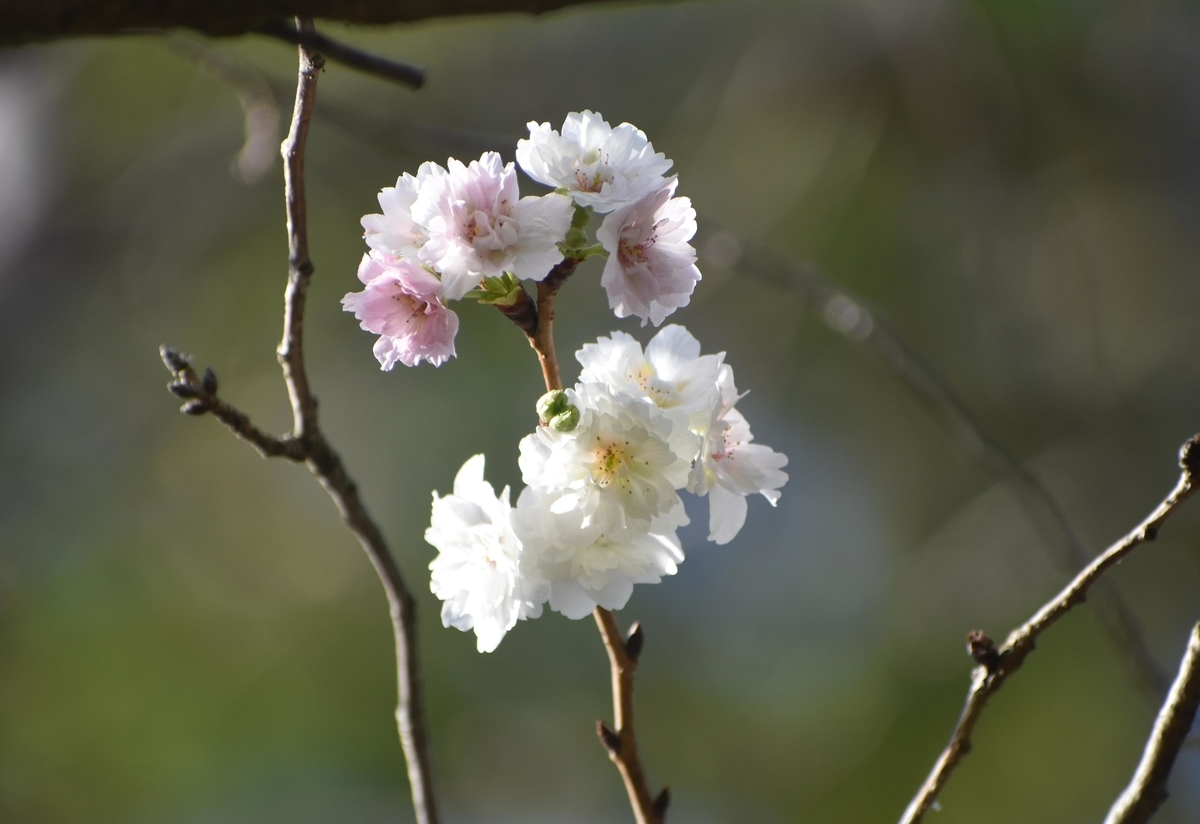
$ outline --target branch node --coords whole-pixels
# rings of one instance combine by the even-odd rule
[[[625,642],[626,653],[632,663],[636,664],[644,647],[645,635],[640,622],[634,622],[630,629]]]
[[[615,759],[620,756],[622,745],[619,735],[614,731],[602,720],[597,720],[597,734],[601,742],[611,757]]]
[[[665,785],[653,802],[653,808],[660,820],[664,820],[671,798],[668,786]]]
[[[985,668],[989,676],[997,671],[1001,662],[1001,657],[995,645],[994,641],[981,630],[974,630],[967,635],[967,651],[976,662]]]
[[[188,415],[197,416],[205,414],[210,411],[210,407],[208,403],[200,399],[195,399],[187,402],[180,407],[180,411]]]

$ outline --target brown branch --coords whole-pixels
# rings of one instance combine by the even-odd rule
[[[627,639],[623,637],[611,612],[598,606],[593,612],[609,658],[611,670],[615,731],[602,721],[597,721],[597,733],[609,756],[620,772],[637,824],[662,824],[670,797],[665,787],[656,798],[651,796],[637,749],[633,707],[634,674],[645,637],[639,624],[635,624]],[[547,391],[563,389],[553,337],[554,302],[559,289],[575,271],[581,260],[568,257],[555,266],[537,286],[537,303],[522,289],[515,304],[496,307],[523,331],[538,357]]]
[[[575,271],[581,260],[567,257],[557,264],[537,286],[537,296],[536,303],[522,287],[514,304],[506,306],[497,306],[498,310],[522,330],[538,357],[547,391],[563,388],[553,338],[554,303],[559,289]]]
[[[984,429],[957,395],[923,358],[911,348],[891,326],[865,303],[811,264],[796,264],[753,244],[744,244],[743,266],[754,274],[797,291],[813,305],[827,326],[877,359],[908,390],[949,430],[958,446],[991,474],[1009,483],[1020,506],[1056,553],[1059,566],[1069,575],[1093,557],[1046,485]],[[1146,647],[1139,623],[1118,591],[1106,581],[1096,591],[1099,615],[1112,643],[1121,653],[1131,673],[1157,705],[1166,692],[1169,680]]]
[[[187,360],[166,346],[161,349],[162,357],[177,379],[168,387],[178,396],[188,399],[182,410],[190,414],[212,413],[265,456],[278,456],[305,463],[333,500],[345,524],[359,541],[380,578],[389,605],[396,651],[398,704],[396,715],[399,735],[406,760],[417,823],[438,824],[433,785],[431,760],[417,647],[415,602],[381,531],[366,510],[353,480],[319,428],[316,401],[312,395],[304,365],[303,330],[305,299],[313,268],[308,254],[304,180],[304,150],[315,98],[317,79],[323,63],[321,55],[300,44],[300,67],[292,127],[281,148],[285,165],[285,197],[289,246],[289,273],[285,296],[284,331],[278,354],[293,413],[293,433],[278,439],[254,427],[245,415],[218,398],[216,377],[210,368],[199,381]],[[300,30],[312,32],[312,21],[298,21]]]
[[[357,24],[386,24],[417,21],[430,18],[519,12],[537,14],[584,3],[596,3],[602,0],[171,0],[38,0],[0,0],[0,44],[8,45],[60,38],[122,33],[130,29],[187,27],[209,35],[228,36],[257,32],[264,27],[292,17],[317,18]]]
[[[1114,804],[1105,820],[1105,824],[1144,824],[1149,821],[1168,796],[1168,780],[1175,761],[1187,738],[1200,706],[1200,622],[1193,629],[1175,681],[1156,721],[1140,762],[1129,785]]]
[[[638,752],[636,741],[633,702],[634,676],[644,639],[640,624],[635,623],[627,638],[623,638],[612,612],[597,606],[593,613],[604,642],[611,668],[615,729],[611,729],[601,721],[597,722],[598,735],[610,758],[620,773],[633,809],[637,824],[663,824],[669,795],[665,787],[656,800],[651,795]]]
[[[980,634],[971,638],[972,653],[980,663],[972,673],[972,682],[966,703],[947,746],[939,757],[928,777],[901,818],[901,824],[918,824],[932,806],[954,770],[970,750],[972,733],[989,700],[1022,664],[1035,645],[1036,639],[1070,610],[1085,600],[1090,590],[1104,574],[1136,547],[1155,538],[1161,526],[1195,490],[1193,478],[1200,478],[1200,434],[1182,445],[1179,462],[1181,474],[1173,490],[1139,525],[1093,560],[1058,594],[1037,611],[1026,623],[1014,630],[998,650],[992,649],[990,642]]]

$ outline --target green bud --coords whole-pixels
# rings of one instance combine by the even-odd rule
[[[580,412],[578,408],[573,406],[568,406],[566,410],[552,417],[548,422],[548,426],[560,432],[569,432],[574,430],[578,425],[580,418]]]
[[[561,390],[553,390],[543,395],[537,402],[536,409],[540,420],[547,423],[553,418],[571,408],[566,393]]]

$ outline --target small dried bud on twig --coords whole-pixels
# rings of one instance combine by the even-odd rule
[[[1183,444],[1180,450],[1179,460],[1181,468],[1187,472],[1190,476],[1200,477],[1200,434],[1197,434]]]
[[[631,627],[626,640],[626,652],[630,659],[636,663],[639,658],[644,645],[645,637],[644,632],[639,622],[635,622]]]
[[[660,819],[664,819],[671,800],[669,788],[665,786],[655,799],[653,803],[654,810]]]
[[[992,639],[981,630],[975,630],[967,635],[967,649],[972,658],[979,664],[984,666],[989,674],[993,672],[998,668],[1000,661],[999,654]]]
[[[218,385],[217,377],[211,367],[207,367],[202,378],[202,386],[205,392],[213,396],[217,393]]]
[[[167,384],[169,391],[176,396],[183,399],[189,399],[197,397],[198,393],[195,387],[190,383],[183,381],[178,381]]]
[[[178,373],[184,370],[190,366],[190,362],[186,356],[164,344],[160,346],[160,356],[167,368],[174,373]]]
[[[203,415],[209,411],[209,406],[199,399],[189,401],[181,407],[181,411],[185,414],[196,416]]]
[[[602,720],[597,720],[597,734],[607,751],[614,757],[618,756],[621,751],[621,741],[617,733],[605,724]]]

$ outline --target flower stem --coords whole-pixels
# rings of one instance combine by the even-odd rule
[[[665,788],[657,797],[652,796],[645,776],[636,745],[633,704],[634,675],[642,641],[640,628],[635,627],[628,640],[624,638],[611,612],[598,606],[593,613],[610,661],[613,696],[615,731],[600,721],[597,726],[601,742],[621,775],[637,824],[663,824],[669,795]],[[553,337],[554,302],[559,289],[574,272],[580,260],[568,257],[554,267],[544,280],[538,283],[536,309],[531,321],[532,300],[527,297],[510,307],[499,307],[526,335],[540,362],[547,392],[563,389]]]

